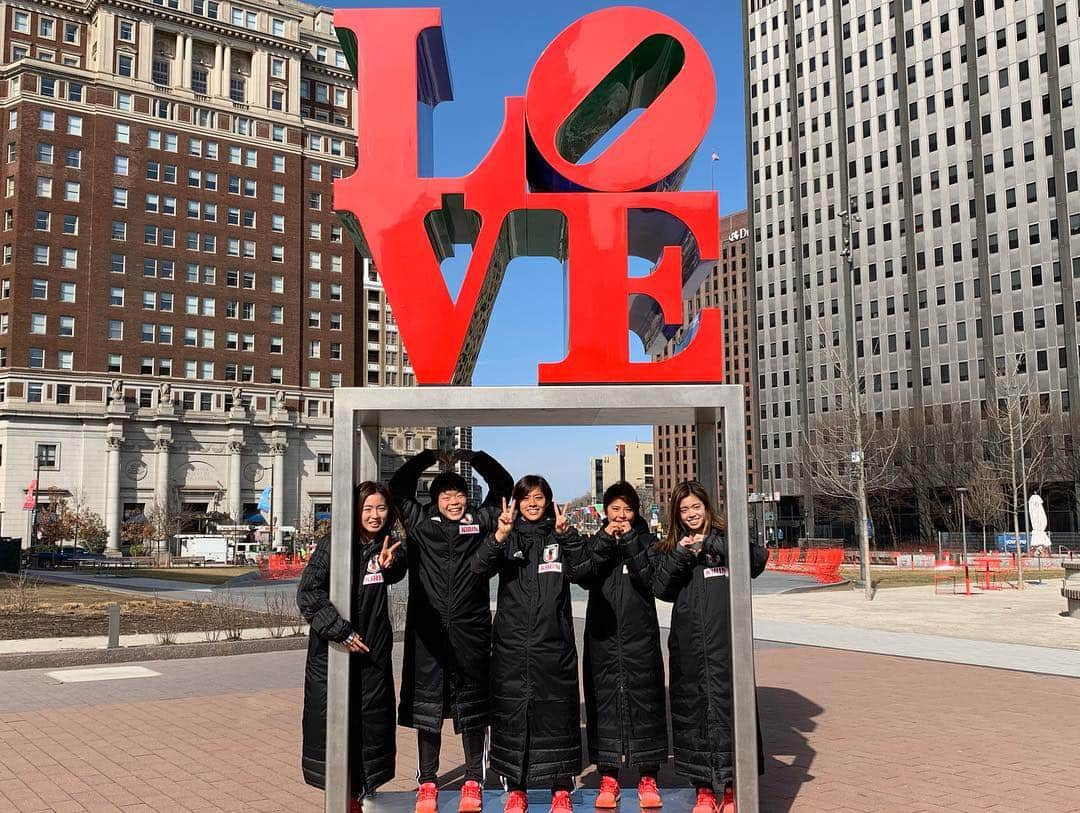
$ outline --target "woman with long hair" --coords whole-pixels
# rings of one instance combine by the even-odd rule
[[[754,543],[728,539],[723,529],[723,521],[713,509],[708,493],[700,482],[691,481],[677,485],[671,496],[667,536],[657,545],[662,555],[658,560],[654,585],[655,596],[673,603],[668,647],[670,666],[669,694],[675,770],[696,784],[697,798],[693,813],[735,813],[734,780],[734,743],[728,551],[729,543],[750,544],[751,577],[761,574],[769,557],[765,548]],[[764,769],[759,747],[759,771]]]
[[[387,587],[403,578],[407,569],[405,553],[391,535],[397,516],[390,490],[382,483],[366,481],[355,488],[355,508],[352,539],[353,548],[352,601],[351,619],[344,619],[330,601],[331,538],[322,537],[303,572],[297,594],[298,608],[311,627],[305,674],[302,763],[306,783],[325,789],[326,773],[326,734],[328,649],[331,643],[344,647],[350,654],[349,770],[352,793],[351,813],[362,813],[362,797],[394,777],[396,756],[395,695],[391,661],[393,634],[388,611]]]
[[[510,503],[504,501],[496,532],[485,537],[471,563],[479,575],[498,575],[497,608],[493,624],[490,689],[491,693],[490,768],[503,777],[509,792],[503,813],[525,813],[528,809],[527,787],[545,785],[552,789],[552,813],[572,812],[570,792],[581,765],[578,665],[571,608],[570,583],[578,579],[582,544],[563,510],[554,502],[550,486],[542,476],[529,475],[516,482]]]
[[[656,779],[660,764],[668,758],[668,739],[664,685],[664,669],[653,589],[656,539],[640,514],[640,501],[634,486],[621,480],[608,487],[603,495],[604,521],[600,530],[586,542],[583,585],[589,590],[584,637],[584,686],[589,757],[601,775],[600,791],[594,806],[599,809],[618,809],[620,801],[619,770],[623,764],[639,769],[638,802],[642,810],[662,807]]]

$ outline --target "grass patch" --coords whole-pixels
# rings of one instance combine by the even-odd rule
[[[149,595],[143,597],[80,585],[35,581],[29,590],[15,578],[0,575],[0,640],[15,640],[31,638],[106,635],[108,628],[108,605],[113,602],[121,604],[121,633],[154,633],[162,644],[175,640],[175,633],[220,630],[231,632],[254,627],[288,627],[291,633],[294,626],[291,619],[273,615],[246,607],[242,601],[227,602],[228,608],[212,603],[161,600]]]
[[[210,567],[206,566],[198,567],[185,567],[168,568],[142,568],[120,571],[115,574],[118,578],[147,578],[213,585],[220,585],[236,577],[257,571],[256,567],[242,566]]]
[[[872,578],[878,588],[891,588],[933,585],[935,572],[931,570],[918,570],[890,568],[872,568]],[[1059,568],[1032,568],[1024,567],[1024,581],[1038,580],[1041,576],[1043,581],[1063,578],[1065,572]],[[859,579],[859,571],[858,567],[842,567],[841,576],[850,579]],[[1012,582],[1016,582],[1016,570],[998,572],[995,581],[1001,581],[1003,575]],[[973,586],[982,578],[972,566],[970,573]],[[963,573],[960,569],[958,578],[962,581]]]

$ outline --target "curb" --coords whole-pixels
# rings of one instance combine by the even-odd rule
[[[852,584],[849,579],[842,579],[841,581],[825,584],[814,584],[796,587],[783,591],[783,594],[790,594],[816,592],[834,590],[847,589],[851,589]]]
[[[299,636],[233,641],[123,647],[110,649],[68,650],[0,655],[0,672],[26,669],[57,668],[156,660],[187,659],[297,650],[307,648],[309,635],[305,634]]]

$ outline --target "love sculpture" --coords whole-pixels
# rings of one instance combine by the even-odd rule
[[[563,361],[539,365],[540,384],[721,382],[722,378],[722,317],[718,308],[703,308],[692,339],[674,356],[651,362],[631,362],[627,337],[632,329],[654,353],[682,326],[683,292],[694,289],[718,254],[718,213],[715,193],[678,191],[707,128],[715,105],[714,73],[703,49],[684,27],[658,12],[621,6],[594,12],[570,25],[552,41],[535,64],[523,97],[506,98],[504,125],[487,155],[469,175],[457,178],[430,177],[430,117],[435,105],[453,98],[439,9],[348,9],[335,12],[334,25],[357,76],[359,137],[356,173],[335,182],[335,206],[379,272],[419,384],[467,384],[471,375],[466,350],[478,348],[507,264],[517,256],[553,256],[568,264],[568,350]],[[472,253],[457,301],[450,296],[439,263],[461,243],[472,243]],[[640,108],[642,113],[595,158],[581,160],[629,111]],[[631,255],[653,262],[651,274],[637,278],[627,274]]]

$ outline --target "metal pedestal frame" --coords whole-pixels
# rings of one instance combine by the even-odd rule
[[[746,462],[744,433],[745,403],[742,385],[657,385],[635,386],[340,388],[334,391],[331,599],[343,618],[351,617],[351,600],[353,488],[359,481],[379,478],[379,427],[438,426],[496,426],[694,424],[697,433],[697,476],[717,503],[717,476],[720,454],[716,426],[722,423],[728,538],[748,544],[729,544],[730,570],[736,794],[743,813],[758,812],[756,707],[751,600]],[[328,673],[326,813],[346,813],[350,794],[348,763],[349,655],[340,646],[330,645]]]

